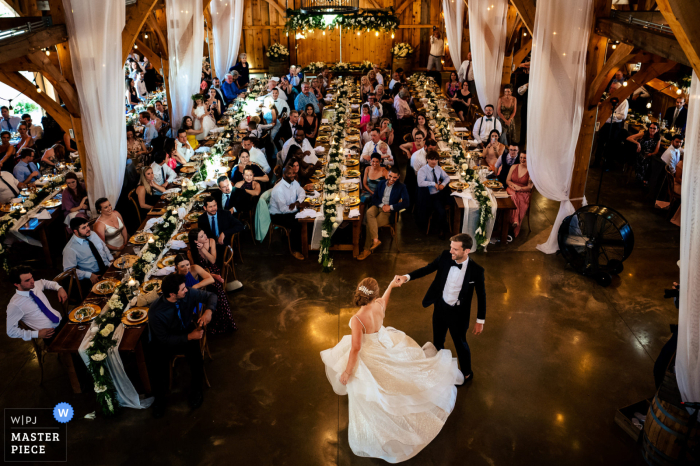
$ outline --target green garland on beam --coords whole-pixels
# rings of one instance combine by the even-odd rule
[[[361,10],[356,13],[336,16],[333,20],[328,23],[323,18],[327,15],[317,14],[306,14],[302,13],[298,10],[287,9],[286,16],[285,30],[287,33],[299,30],[303,31],[326,30],[332,30],[339,26],[345,30],[375,32],[388,32],[393,33],[398,27],[400,23],[398,17],[394,15],[394,9],[390,7],[387,11],[379,10],[370,11],[366,10]]]

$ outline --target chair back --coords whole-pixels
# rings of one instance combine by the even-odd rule
[[[668,193],[668,197],[671,202],[675,197],[679,197],[675,192],[674,188],[675,182],[675,177],[668,166],[665,166],[665,172],[667,181]]]
[[[138,199],[136,193],[136,189],[134,189],[129,192],[128,197],[134,205],[138,219],[139,225],[142,223],[140,204],[139,205]]]
[[[72,295],[72,291],[74,284],[78,291],[81,303],[84,299],[83,293],[77,273],[77,268],[73,267],[64,271],[55,277],[53,281],[62,285],[63,287],[63,282],[67,279],[69,280],[69,284],[67,290],[68,299],[63,303],[62,308],[62,315],[65,317],[68,313],[68,309],[69,301]]]
[[[224,252],[222,272],[221,275],[224,281],[224,287],[228,281],[229,273],[231,272],[233,265],[234,252],[231,246],[227,246]]]

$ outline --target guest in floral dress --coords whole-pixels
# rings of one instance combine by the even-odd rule
[[[520,155],[520,163],[512,166],[507,178],[507,191],[516,205],[516,209],[509,211],[509,220],[513,227],[515,238],[519,233],[523,219],[530,205],[531,197],[531,192],[533,188],[533,183],[528,173],[526,152],[522,151]]]
[[[659,154],[660,146],[660,135],[657,123],[652,122],[649,126],[648,130],[643,130],[636,134],[628,137],[627,141],[637,144],[635,163],[635,171],[637,179],[646,184],[648,181],[649,169],[651,162],[650,156],[655,156]]]
[[[214,280],[213,284],[218,298],[217,307],[207,328],[209,333],[213,335],[227,333],[233,330],[237,330],[232,314],[230,306],[225,290],[225,284],[221,275],[221,271],[216,264],[216,244],[214,239],[210,239],[202,229],[194,228],[188,233],[189,245],[189,249],[188,253],[192,263],[200,266],[210,273]]]

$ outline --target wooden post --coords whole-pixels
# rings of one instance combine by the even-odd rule
[[[217,76],[215,66],[213,59],[213,50],[215,46],[215,40],[213,34],[213,30],[212,19],[210,10],[211,6],[207,5],[206,9],[204,10],[204,14],[206,21],[206,31],[208,39],[208,52],[210,60],[211,74],[212,77]]]
[[[657,5],[659,9],[668,23],[686,55],[690,63],[696,74],[700,76],[700,29],[698,26],[700,23],[700,9],[696,0],[658,0]]]

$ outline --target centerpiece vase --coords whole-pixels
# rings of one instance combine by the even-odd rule
[[[279,77],[283,76],[287,74],[289,69],[288,60],[288,56],[283,56],[275,58],[271,57],[269,59],[269,66],[268,71],[271,76],[275,77]]]

